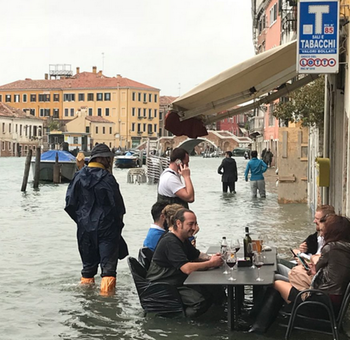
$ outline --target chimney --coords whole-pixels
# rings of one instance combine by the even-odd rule
[[[96,74],[97,68],[98,67],[94,66],[92,68],[93,73]]]
[[[123,77],[119,74],[117,74],[117,78],[119,79]]]
[[[102,77],[102,71],[101,69],[98,73],[98,76]]]
[[[80,67],[76,67],[76,74],[79,74],[80,72]]]
[[[45,80],[48,80],[48,75],[49,74],[45,73]]]

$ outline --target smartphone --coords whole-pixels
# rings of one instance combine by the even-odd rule
[[[290,248],[291,253],[292,251],[293,257],[297,258],[297,256],[293,250],[294,249]]]
[[[298,259],[299,259],[303,266],[306,270],[310,270],[310,268],[304,259],[298,254],[297,255]]]

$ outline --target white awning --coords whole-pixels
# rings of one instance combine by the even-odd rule
[[[295,85],[286,89],[285,83],[293,78],[297,76],[296,65],[296,41],[288,43],[269,50],[255,56],[248,60],[225,71],[197,86],[193,89],[175,100],[172,104],[172,108],[177,112],[181,120],[197,117],[208,122],[213,122],[235,114],[246,112],[242,109],[233,109],[227,114],[216,116],[216,114],[224,110],[228,110],[240,104],[257,99],[268,92],[276,90],[279,86],[283,85],[286,93],[311,81],[317,77],[317,75],[307,77],[301,82]],[[279,97],[273,96],[271,100],[275,100]],[[251,104],[246,106],[251,108]],[[215,114],[215,116],[206,117]]]

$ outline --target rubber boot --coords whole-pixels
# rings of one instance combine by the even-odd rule
[[[100,295],[107,296],[111,296],[115,294],[116,281],[116,277],[106,276],[102,278],[101,283]]]
[[[261,304],[262,308],[261,308],[253,325],[249,330],[249,332],[265,333],[277,317],[282,306],[284,302],[279,292],[271,287],[269,287],[266,292],[263,300]]]
[[[92,278],[89,278],[81,277],[81,279],[80,283],[83,285],[91,285],[95,283],[93,276]]]

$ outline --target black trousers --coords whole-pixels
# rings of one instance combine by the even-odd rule
[[[230,191],[231,192],[235,192],[235,182],[222,182],[223,193],[224,192],[226,193],[228,190],[229,187]]]

